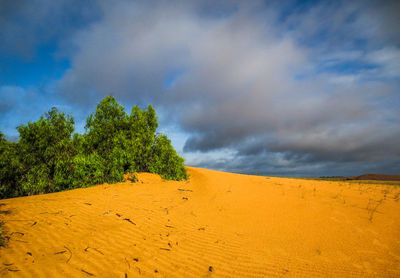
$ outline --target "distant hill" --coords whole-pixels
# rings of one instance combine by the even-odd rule
[[[400,181],[400,175],[395,175],[377,174],[363,174],[365,175],[347,177],[346,179],[349,180],[375,180],[392,181]]]

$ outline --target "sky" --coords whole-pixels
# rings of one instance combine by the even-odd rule
[[[129,111],[134,104],[143,108],[152,103],[159,117],[159,131],[168,135],[177,151],[186,159],[186,165],[242,173],[281,176],[345,176],[372,173],[400,174],[400,1],[222,1],[201,0],[197,1],[71,0],[0,0],[0,130],[11,140],[18,140],[17,126],[36,120],[53,106],[75,117],[76,132],[83,133],[86,119],[105,95],[112,95]]]

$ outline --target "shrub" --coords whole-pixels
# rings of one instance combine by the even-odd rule
[[[16,143],[11,142],[7,142],[3,137],[0,141],[0,198],[13,197],[21,195],[21,190],[20,186],[19,181],[22,175],[22,169],[20,161],[20,157],[17,151],[18,147]]]
[[[74,130],[74,119],[54,107],[37,121],[17,128],[21,137],[17,143],[9,142],[5,139],[4,134],[0,132],[0,198],[3,198],[52,192],[79,187],[85,187],[105,182],[112,183],[122,181],[125,173],[142,172],[150,172],[159,174],[165,179],[181,180],[187,178],[186,170],[183,164],[184,160],[174,150],[169,139],[164,135],[155,135],[158,125],[156,113],[150,104],[146,110],[142,110],[137,106],[133,107],[129,116],[113,97],[108,96],[99,103],[94,113],[87,118],[84,135],[72,134]],[[134,181],[135,176],[130,175]]]
[[[172,146],[170,141],[166,135],[160,134],[155,139],[155,143],[152,149],[153,157],[153,161],[151,167],[150,172],[160,174],[164,179],[173,180],[180,180],[187,179],[187,173],[183,163],[184,161],[176,152]]]
[[[73,161],[74,168],[73,171],[72,182],[70,188],[87,187],[92,185],[104,183],[105,181],[104,170],[104,163],[102,159],[98,154],[94,152],[94,153],[87,155],[80,154],[75,157]]]
[[[64,112],[59,112],[57,108],[53,108],[47,113],[41,117],[39,121],[33,123],[29,122],[26,126],[20,126],[17,128],[20,135],[20,139],[18,143],[19,161],[22,168],[22,176],[20,182],[22,190],[22,194],[29,195],[52,192],[68,188],[70,182],[68,171],[72,168],[71,162],[76,153],[71,140],[71,136],[74,129],[74,121],[72,117],[66,116]]]

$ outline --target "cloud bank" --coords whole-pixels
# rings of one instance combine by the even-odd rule
[[[60,42],[60,51],[69,57],[71,66],[55,84],[59,97],[73,105],[82,106],[90,105],[109,93],[126,103],[145,105],[152,102],[161,113],[163,124],[177,127],[186,137],[183,150],[189,165],[252,173],[288,175],[336,175],[354,174],[370,171],[394,173],[399,171],[400,159],[400,58],[399,5],[397,1],[374,2],[370,1],[325,1],[315,4],[281,4],[266,1],[119,1],[107,2],[98,1],[97,19],[76,28]]]

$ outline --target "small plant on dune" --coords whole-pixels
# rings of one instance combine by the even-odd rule
[[[138,179],[137,175],[133,173],[129,173],[128,175],[127,173],[125,180],[132,182],[134,182],[138,181]]]
[[[87,118],[84,135],[74,134],[74,119],[68,115],[53,108],[36,122],[30,123],[18,127],[20,138],[18,142],[10,142],[6,140],[4,134],[0,133],[0,198],[12,197],[45,193],[80,187],[85,187],[105,182],[112,183],[123,181],[125,173],[148,172],[159,174],[165,179],[174,180],[187,179],[187,174],[182,159],[172,147],[171,142],[166,136],[155,133],[158,126],[156,112],[150,104],[146,110],[142,110],[137,106],[133,107],[130,114],[126,113],[123,107],[112,97],[108,96],[99,103],[94,113]],[[137,180],[135,176],[131,176],[133,181]]]
[[[374,200],[370,198],[368,203],[366,209],[368,212],[369,216],[368,220],[371,222],[373,221],[374,213],[376,213],[378,208],[382,203],[384,200],[383,198],[377,201],[374,201]],[[375,205],[371,204],[374,202],[375,202]]]

